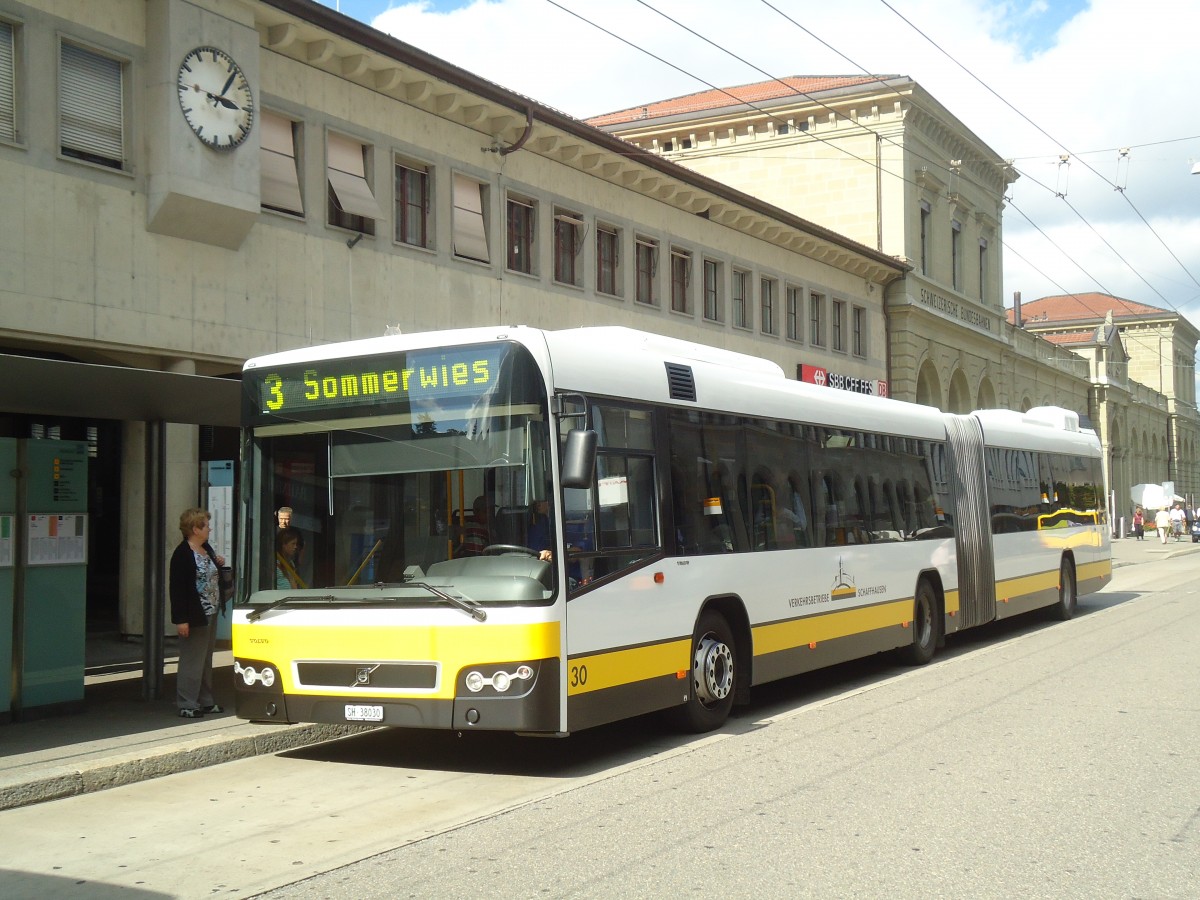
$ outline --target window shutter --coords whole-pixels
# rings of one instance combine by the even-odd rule
[[[0,140],[15,141],[17,137],[16,130],[15,100],[14,47],[14,31],[12,25],[0,21]]]
[[[60,89],[60,145],[64,151],[72,150],[124,164],[123,126],[124,118],[122,75],[122,63],[64,42],[61,46]]]
[[[384,215],[376,200],[366,178],[364,155],[365,147],[361,143],[331,132],[327,136],[327,154],[328,160],[327,177],[339,207],[345,213],[371,219],[383,219]]]
[[[261,173],[260,200],[262,206],[303,215],[303,203],[299,185],[297,163],[295,157],[293,121],[268,111],[263,111],[260,122],[260,169]]]
[[[463,176],[455,174],[453,181],[454,207],[453,226],[453,251],[455,255],[485,262],[489,261],[487,238],[482,208],[482,185]]]

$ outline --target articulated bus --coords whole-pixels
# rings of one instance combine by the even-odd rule
[[[948,634],[1038,608],[1069,619],[1081,593],[1097,590],[1112,578],[1098,440],[1067,410],[981,411],[966,415],[800,383],[762,359],[617,327],[548,331],[516,325],[383,337],[263,356],[245,364],[239,597],[233,627],[238,716],[258,721],[342,723],[559,735],[664,709],[690,731],[716,729],[756,685],[879,652],[896,651],[914,664],[928,663]],[[274,513],[290,508],[286,529]]]

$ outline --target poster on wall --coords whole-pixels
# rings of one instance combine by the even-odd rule
[[[26,565],[33,566],[87,564],[87,515],[82,513],[69,514],[32,514],[27,517],[27,548]]]
[[[13,545],[15,517],[11,515],[0,515],[0,568],[12,567],[14,563]]]

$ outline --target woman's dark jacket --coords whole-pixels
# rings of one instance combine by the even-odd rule
[[[169,593],[172,622],[176,625],[186,623],[192,626],[203,627],[209,623],[196,586],[198,575],[194,552],[185,539],[173,552],[169,565]],[[202,546],[216,565],[215,551],[207,541]]]

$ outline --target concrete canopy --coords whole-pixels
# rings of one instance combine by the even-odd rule
[[[240,380],[0,354],[0,408],[5,412],[133,421],[157,421],[196,425],[239,426],[241,413]]]

